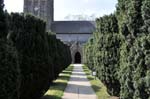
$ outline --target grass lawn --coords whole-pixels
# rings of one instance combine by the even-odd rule
[[[67,85],[67,83],[69,80],[72,73],[73,67],[71,64],[70,66],[59,75],[58,79],[54,81],[52,85],[51,85],[49,89],[42,98],[43,99],[61,99],[61,98],[63,95],[65,89]]]
[[[87,77],[89,80],[93,89],[98,97],[98,99],[118,99],[118,98],[110,96],[107,92],[107,89],[106,88],[100,80],[96,79],[94,78],[96,77],[91,76],[91,72],[88,68],[88,67],[84,65],[83,68],[84,72],[86,73]]]

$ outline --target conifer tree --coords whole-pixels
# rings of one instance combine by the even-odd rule
[[[0,0],[0,38],[8,36],[7,35],[7,30],[6,21],[5,14],[3,10],[4,6],[4,1],[2,0]]]
[[[144,22],[143,31],[146,33],[150,33],[150,0],[144,0],[143,2],[142,11],[142,15]]]

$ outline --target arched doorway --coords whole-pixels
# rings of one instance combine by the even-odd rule
[[[77,64],[80,64],[81,62],[81,54],[78,52],[76,52],[75,56],[74,60],[75,58],[75,62],[73,63]]]

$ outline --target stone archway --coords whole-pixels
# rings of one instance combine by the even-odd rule
[[[82,64],[83,63],[83,59],[82,46],[79,42],[76,42],[72,43],[70,47],[72,60],[72,64],[78,64],[76,63]]]
[[[74,58],[75,59],[74,62],[76,64],[81,64],[81,54],[78,52],[76,52]]]

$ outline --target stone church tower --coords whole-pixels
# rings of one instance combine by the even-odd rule
[[[83,54],[83,46],[88,40],[92,35],[96,28],[96,23],[93,21],[54,21],[54,0],[24,0],[24,13],[30,13],[46,21],[47,25],[46,26],[47,31],[50,31],[56,33],[56,37],[62,41],[66,44],[70,46],[70,49],[72,57],[72,63],[84,63]]]
[[[24,13],[30,13],[38,17],[39,17],[47,22],[47,28],[46,26],[47,30],[48,31],[52,30],[50,29],[51,25],[54,20],[54,14],[53,16],[54,11],[53,13],[54,9],[54,1],[52,0],[24,0]]]

